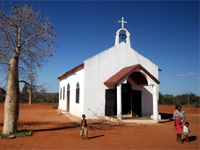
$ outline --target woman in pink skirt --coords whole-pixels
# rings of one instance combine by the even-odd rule
[[[181,111],[181,106],[180,105],[176,105],[175,109],[176,109],[173,114],[174,124],[177,135],[177,141],[182,143],[181,139],[182,129],[183,125],[182,127],[182,123],[185,119],[184,114],[183,114],[179,111]]]

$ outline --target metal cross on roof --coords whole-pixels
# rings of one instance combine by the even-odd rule
[[[122,21],[117,21],[122,23],[122,28],[124,28],[124,23],[127,23],[127,21],[124,21],[124,17],[122,17]]]

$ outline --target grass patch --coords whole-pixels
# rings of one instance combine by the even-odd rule
[[[9,135],[5,134],[3,134],[0,130],[0,138],[8,139],[9,137]]]
[[[19,130],[14,134],[9,134],[11,135],[3,134],[4,133],[0,132],[0,138],[9,139],[18,138],[23,137],[30,136],[34,133],[32,131],[26,130]]]
[[[23,137],[30,136],[33,134],[33,131],[28,129],[23,129],[23,125],[20,125],[18,128],[17,132],[13,134],[3,134],[0,130],[0,138],[8,139],[19,138]]]

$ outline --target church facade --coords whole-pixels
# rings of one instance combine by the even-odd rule
[[[94,56],[83,61],[83,63],[61,75],[57,78],[60,80],[59,89],[59,105],[58,109],[68,112],[76,116],[80,116],[85,113],[88,118],[98,119],[108,117],[115,117],[123,121],[123,115],[129,116],[134,118],[143,117],[151,118],[154,122],[158,122],[159,115],[158,110],[158,83],[159,85],[158,74],[159,70],[158,66],[131,48],[130,37],[130,33],[123,27],[125,22],[122,17],[122,27],[116,33],[115,42],[114,46]],[[119,42],[122,35],[125,40],[124,42]],[[119,34],[122,32],[126,34]]]

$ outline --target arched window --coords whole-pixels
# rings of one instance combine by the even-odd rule
[[[68,82],[67,89],[67,109],[68,113],[69,111],[70,105],[69,107],[70,103],[70,86]]]
[[[60,101],[62,98],[62,88],[60,88]]]
[[[63,87],[63,100],[65,100],[65,87]]]
[[[70,86],[68,82],[67,87],[67,91],[70,91]]]
[[[79,103],[79,95],[80,91],[79,84],[78,82],[76,85],[76,103]]]

